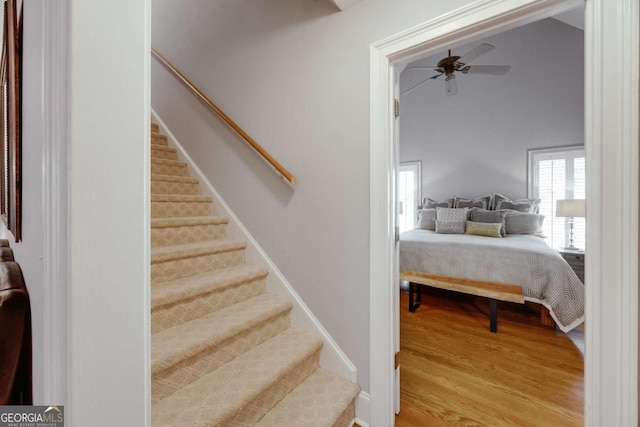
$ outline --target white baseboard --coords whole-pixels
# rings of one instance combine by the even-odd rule
[[[291,324],[297,329],[307,331],[320,337],[324,343],[320,358],[320,366],[324,369],[331,372],[353,383],[357,383],[357,369],[313,314],[276,266],[229,207],[204,174],[195,163],[158,115],[152,109],[152,116],[162,132],[167,135],[169,144],[177,148],[179,159],[187,163],[190,170],[200,181],[203,193],[212,197],[219,213],[229,218],[228,230],[230,235],[245,239],[247,243],[246,254],[246,261],[267,267],[269,273],[267,279],[267,288],[270,293],[277,294],[292,301]]]
[[[356,408],[356,418],[355,422],[362,427],[369,427],[370,419],[370,395],[362,390],[356,398],[355,406]]]

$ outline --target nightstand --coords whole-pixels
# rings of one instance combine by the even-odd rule
[[[585,252],[580,250],[559,249],[558,251],[571,267],[574,271],[580,280],[584,283],[584,268]]]

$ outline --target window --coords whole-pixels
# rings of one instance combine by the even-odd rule
[[[400,164],[398,180],[398,224],[400,232],[406,231],[415,228],[417,217],[417,212],[421,194],[420,188],[421,186],[421,162],[404,162]]]
[[[566,199],[585,199],[585,157],[584,146],[552,149],[534,150],[529,151],[529,169],[528,189],[529,197],[537,197],[541,199],[540,214],[545,216],[542,231],[548,237],[547,241],[551,247],[558,248],[569,246],[569,218],[555,217],[557,200]],[[574,218],[574,246],[585,249],[585,218]]]

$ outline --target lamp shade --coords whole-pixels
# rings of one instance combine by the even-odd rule
[[[556,211],[556,217],[585,217],[585,199],[563,199],[561,200],[557,200]]]

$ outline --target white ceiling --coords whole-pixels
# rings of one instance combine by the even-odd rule
[[[580,7],[580,8],[573,9],[567,12],[554,16],[553,18],[567,24],[579,29],[584,30],[584,8]]]

